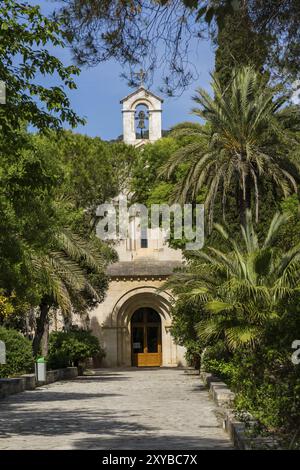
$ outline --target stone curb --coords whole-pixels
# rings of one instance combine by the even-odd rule
[[[266,449],[279,449],[278,443],[275,438],[265,437],[250,438],[247,436],[245,423],[240,421],[236,418],[232,407],[235,395],[224,382],[223,382],[217,377],[210,373],[204,371],[200,371],[200,377],[204,384],[209,389],[209,393],[216,404],[221,408],[223,419],[223,428],[229,436],[236,449],[241,450]],[[254,418],[250,415],[248,415],[250,426],[255,424]]]
[[[199,374],[199,369],[195,369],[194,367],[184,367],[184,373],[188,375],[194,375],[198,376]]]
[[[55,382],[61,380],[69,380],[74,378],[78,376],[78,371],[77,367],[69,367],[67,368],[47,371],[46,376],[46,382],[44,383],[37,382],[35,374],[25,374],[19,377],[15,378],[10,378],[0,379],[0,399],[9,396],[9,395],[22,392],[26,390],[34,390],[36,387]]]
[[[249,441],[245,435],[245,424],[237,420],[234,415],[231,405],[236,395],[229,389],[225,383],[212,374],[204,371],[200,371],[200,377],[206,387],[209,388],[209,393],[214,401],[219,407],[223,407],[223,428],[228,434],[235,447],[240,450],[245,450],[250,449],[248,442]]]

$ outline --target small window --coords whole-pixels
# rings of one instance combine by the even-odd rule
[[[132,340],[133,344],[132,345],[133,349],[133,353],[135,354],[144,352],[144,328],[143,326],[141,327],[133,327],[132,332]]]
[[[147,234],[147,230],[146,228],[142,228],[141,231],[141,248],[148,248],[148,241]]]
[[[158,346],[159,330],[158,326],[148,326],[147,329],[147,352],[150,353],[158,353]]]
[[[131,322],[132,321],[134,323],[139,323],[143,322],[144,316],[144,311],[143,309],[139,309],[133,314]]]
[[[160,317],[158,313],[154,310],[150,308],[148,309],[147,310],[147,322],[152,323],[150,322],[159,323],[160,321]]]

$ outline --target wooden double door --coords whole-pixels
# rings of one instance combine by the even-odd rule
[[[161,331],[161,320],[159,315],[153,308],[139,308],[133,315],[131,321],[131,333],[132,355],[132,366],[147,367],[161,366],[162,360]]]

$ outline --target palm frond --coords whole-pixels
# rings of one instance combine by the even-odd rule
[[[283,224],[287,223],[290,217],[287,213],[281,213],[277,212],[274,216],[269,227],[266,238],[265,239],[263,244],[263,248],[266,248],[272,245],[274,239],[277,235],[280,228]]]
[[[256,345],[260,342],[262,338],[262,334],[261,329],[255,326],[243,325],[237,325],[226,329],[225,336],[225,340],[228,346],[232,351],[246,347],[249,348],[254,349]]]
[[[105,264],[100,252],[97,252],[94,247],[90,243],[67,228],[65,228],[57,234],[57,240],[59,248],[67,253],[66,254],[70,256],[70,258],[78,261],[82,260],[90,268],[96,271],[102,271]]]

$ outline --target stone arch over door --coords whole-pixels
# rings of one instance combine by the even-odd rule
[[[117,361],[119,366],[131,366],[131,318],[135,311],[142,307],[148,307],[152,308],[159,314],[161,319],[162,347],[162,366],[177,366],[177,347],[172,338],[170,332],[171,322],[170,309],[173,298],[170,294],[164,291],[158,292],[156,288],[148,286],[143,286],[131,290],[122,295],[115,305],[112,314],[112,323],[116,325],[117,329]]]

